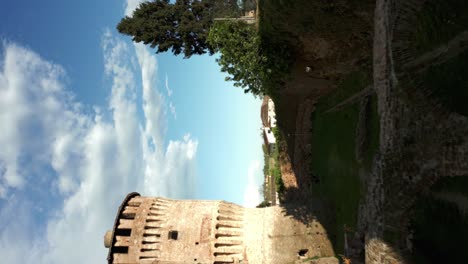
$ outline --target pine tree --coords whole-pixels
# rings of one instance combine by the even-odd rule
[[[155,0],[155,1],[142,3],[134,12],[131,18],[127,16],[121,20],[117,27],[118,32],[131,36],[133,41],[140,42],[155,48],[157,53],[164,52],[170,50],[176,55],[183,53],[185,58],[188,58],[195,54],[201,55],[207,53],[212,54],[215,52],[206,41],[210,27],[212,23],[213,9],[213,0],[202,1],[198,0],[178,0],[173,4],[169,3],[169,0]]]

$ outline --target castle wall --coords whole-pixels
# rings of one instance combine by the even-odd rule
[[[256,264],[280,264],[293,263],[298,260],[318,256],[334,256],[333,252],[326,250],[332,247],[320,247],[325,243],[329,243],[327,236],[324,232],[323,228],[318,222],[313,220],[307,225],[291,216],[286,215],[284,209],[279,206],[273,206],[264,208],[246,208],[245,219],[244,217],[245,229],[244,233],[246,249],[249,263]]]
[[[111,246],[109,263],[122,264],[140,263],[151,264],[157,263],[178,264],[192,263],[215,264],[241,263],[248,264],[284,264],[289,263],[312,256],[326,256],[333,254],[329,252],[321,252],[315,241],[320,241],[319,232],[315,232],[316,225],[307,226],[303,223],[289,216],[285,216],[284,211],[281,207],[276,206],[264,208],[244,208],[235,204],[219,201],[170,200],[162,198],[133,196],[127,197],[120,209],[114,228],[113,234],[105,234],[108,241],[104,244]]]

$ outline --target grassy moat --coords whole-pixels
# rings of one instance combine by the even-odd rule
[[[258,31],[266,43],[274,43],[269,47],[281,46],[280,52],[270,56],[280,57],[287,51],[285,63],[294,57],[294,65],[307,65],[307,72],[292,70],[280,74],[286,78],[273,88],[279,124],[284,134],[294,134],[296,138],[287,140],[287,152],[297,175],[302,174],[306,165],[311,185],[298,186],[307,189],[311,198],[324,201],[332,218],[326,227],[336,255],[345,254],[345,233],[352,237],[356,231],[362,240],[361,249],[352,259],[356,263],[364,262],[365,235],[375,227],[383,233],[379,238],[393,250],[388,259],[395,259],[397,263],[464,263],[463,247],[468,244],[468,177],[467,136],[468,130],[467,111],[468,89],[468,15],[468,3],[454,0],[442,2],[433,0],[401,2],[393,1],[396,15],[392,42],[394,75],[387,80],[396,87],[393,95],[384,94],[373,82],[375,71],[372,64],[373,56],[374,1],[365,1],[357,12],[357,1],[343,1],[339,3],[329,3],[325,1],[264,1],[259,1],[260,18]],[[369,210],[369,195],[372,188],[381,188],[385,196],[380,213],[383,222],[375,222],[371,219],[362,220],[361,210]],[[326,80],[333,84],[322,90],[313,86],[306,87],[298,92],[287,85],[301,78],[305,80],[314,79]],[[306,137],[304,128],[298,130],[304,104],[312,104],[314,109],[308,118],[312,121]],[[301,153],[296,146],[309,139],[310,153]],[[384,182],[378,187],[367,185],[375,175],[380,175]],[[373,171],[376,163],[383,166],[378,172]],[[388,135],[390,124],[395,132]],[[367,226],[359,224],[367,220]],[[295,162],[299,155],[302,161]],[[288,69],[299,68],[290,65]]]
[[[312,195],[328,200],[336,215],[335,226],[329,232],[336,240],[336,252],[342,254],[344,247],[343,234],[345,225],[354,230],[357,226],[357,216],[359,203],[365,188],[365,179],[371,168],[372,157],[378,147],[379,128],[376,97],[371,95],[369,105],[362,111],[366,111],[364,125],[361,129],[367,130],[360,132],[366,134],[363,153],[363,157],[356,157],[356,141],[359,122],[360,102],[352,102],[337,110],[333,110],[334,106],[349,97],[367,88],[369,81],[363,73],[351,73],[338,87],[336,91],[322,98],[317,102],[316,109],[312,116],[312,149],[311,172],[320,180],[312,188]]]

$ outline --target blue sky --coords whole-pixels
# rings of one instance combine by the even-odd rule
[[[102,263],[105,259],[106,251],[102,245],[102,237],[106,229],[111,227],[117,207],[126,193],[136,191],[146,195],[196,199],[222,199],[253,207],[260,202],[258,189],[262,181],[262,156],[260,130],[260,100],[225,82],[214,57],[196,56],[186,60],[168,53],[156,55],[146,47],[132,43],[129,38],[118,34],[115,29],[116,24],[124,14],[129,14],[137,4],[137,0],[66,1],[44,0],[7,1],[1,2],[0,15],[0,256],[9,263]]]

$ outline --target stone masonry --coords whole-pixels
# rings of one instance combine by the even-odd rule
[[[136,193],[131,193],[124,200],[118,211],[114,225],[113,230],[106,232],[104,244],[109,249],[108,264],[131,264],[135,263],[160,264],[210,263],[215,264],[240,263],[259,264],[283,264],[292,263],[314,257],[323,257],[334,256],[329,247],[319,247],[318,243],[323,244],[323,227],[313,220],[310,226],[290,216],[286,216],[284,210],[278,206],[263,208],[244,208],[235,204],[221,201],[172,200],[158,197],[143,197]]]

